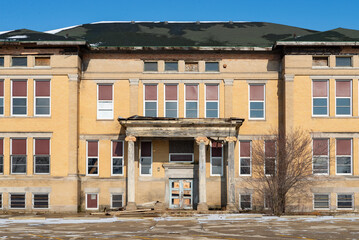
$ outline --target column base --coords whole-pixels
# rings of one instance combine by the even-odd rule
[[[226,210],[230,212],[239,212],[239,211],[235,204],[233,203],[228,203],[226,207]]]
[[[126,206],[126,210],[129,211],[133,210],[137,210],[137,206],[135,202],[128,202]]]
[[[201,202],[203,203],[199,203],[197,206],[197,211],[200,212],[207,212],[208,210],[208,206],[206,202]]]

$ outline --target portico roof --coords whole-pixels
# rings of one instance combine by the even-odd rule
[[[175,118],[153,117],[145,117],[136,115],[128,118],[118,118],[118,120],[122,126],[126,129],[126,136],[145,137],[196,137],[200,136],[213,137],[218,137],[222,138],[236,136],[238,135],[238,131],[244,120],[240,118]]]

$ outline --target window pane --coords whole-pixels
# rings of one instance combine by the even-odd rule
[[[0,174],[3,174],[3,156],[0,156]],[[1,197],[1,196],[0,195],[0,197]]]
[[[264,103],[262,102],[250,102],[250,118],[264,118]]]
[[[10,197],[10,208],[25,208],[25,194],[11,194]]]
[[[50,99],[48,98],[36,98],[36,114],[41,115],[48,115],[50,112]]]
[[[329,158],[327,157],[314,157],[313,160],[313,173],[316,174],[327,174],[329,169],[329,162],[328,164]]]
[[[327,194],[315,194],[314,197],[314,208],[329,208],[329,195]]]
[[[141,166],[141,174],[151,174],[150,171],[151,168],[147,166]]]
[[[338,208],[352,208],[352,195],[348,194],[340,194],[338,195],[337,196],[337,200]]]
[[[48,194],[34,194],[33,199],[34,197],[34,208],[48,208],[48,203],[49,197],[48,199]]]
[[[218,102],[206,102],[206,117],[209,118],[217,118],[218,116]]]
[[[12,60],[12,66],[22,66],[26,67],[27,65],[27,57],[13,57]]]
[[[35,156],[35,173],[49,173],[50,169],[50,158],[47,156]]]
[[[217,72],[219,71],[219,63],[217,62],[206,62],[205,65],[205,71],[207,72],[209,71],[214,72],[212,71]]]
[[[177,116],[177,102],[166,102],[166,117],[171,117],[176,118]]]
[[[155,102],[145,102],[145,116],[150,117],[156,117],[157,115],[157,103]]]
[[[186,117],[189,118],[197,118],[197,102],[186,102]]]
[[[13,114],[16,115],[25,115],[27,111],[26,102],[27,104],[27,99],[25,98],[13,98]]]
[[[4,103],[4,98],[0,98],[0,115],[4,114],[4,107],[3,109]]]
[[[178,62],[165,62],[165,71],[178,71]]]
[[[336,65],[337,67],[342,66],[351,66],[351,57],[336,57]]]
[[[3,67],[4,65],[4,57],[0,57],[0,67]]]
[[[313,105],[317,107],[326,107],[327,105],[327,99],[325,98],[317,98],[313,99]]]
[[[145,62],[144,65],[144,71],[158,71],[157,64],[157,62]]]

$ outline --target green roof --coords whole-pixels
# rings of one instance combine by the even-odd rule
[[[348,29],[342,28],[337,28],[332,30],[314,33],[303,36],[298,36],[295,38],[290,38],[282,40],[282,41],[286,41],[307,42],[354,42],[359,41],[359,31],[357,30]]]
[[[15,30],[7,32],[0,34],[0,42],[30,42],[51,41],[73,41],[76,39],[71,38],[67,38],[63,36],[59,36],[57,35],[40,32],[35,31],[27,29],[18,29],[20,30]]]
[[[81,40],[85,40],[92,46],[99,46],[134,47],[138,46],[145,47],[269,47],[273,46],[276,41],[287,38],[294,35],[305,35],[315,33],[316,31],[289,26],[263,22],[116,22],[112,23],[101,23],[85,24],[61,31],[55,34],[59,36],[67,36]]]

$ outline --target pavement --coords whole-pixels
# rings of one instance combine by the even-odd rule
[[[0,216],[0,239],[54,239],[58,240],[77,239],[144,239],[153,240],[176,239],[184,240],[191,239],[199,240],[206,239],[226,239],[230,240],[251,239],[271,239],[275,240],[290,239],[303,239],[307,240],[328,239],[359,239],[359,215],[315,216],[285,216],[281,217],[265,216],[258,214],[213,214],[201,215],[197,214],[192,216],[182,217],[163,216],[159,217],[136,217],[80,216],[67,216],[59,218],[36,216]]]

